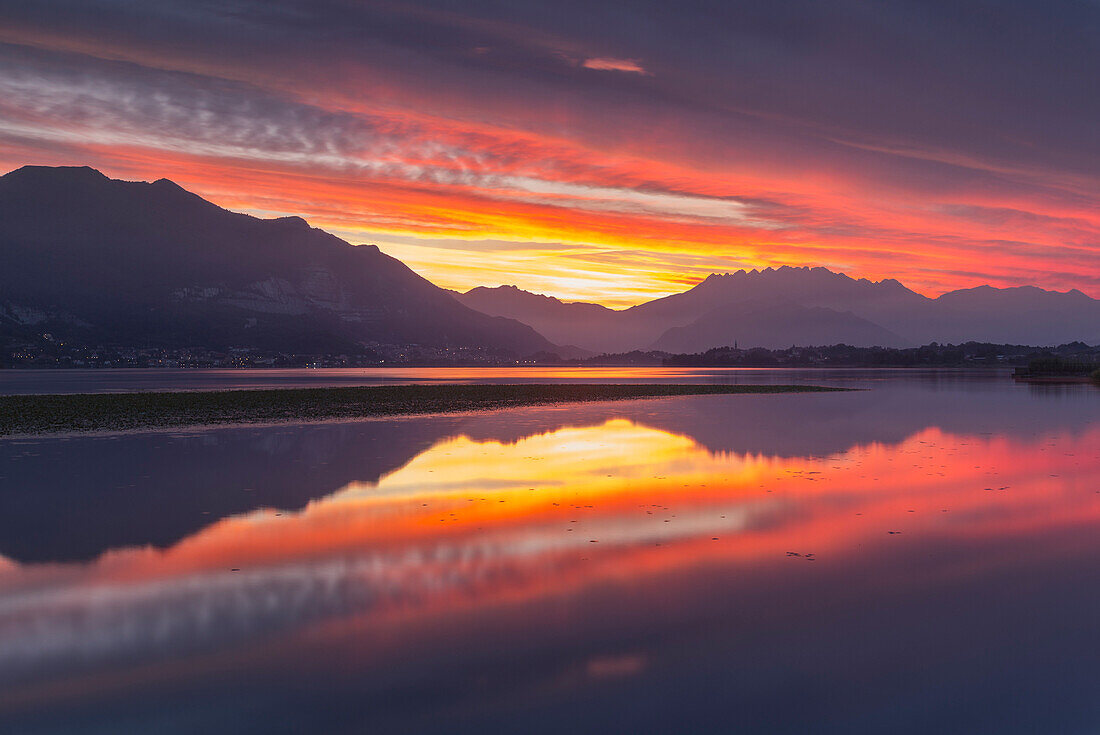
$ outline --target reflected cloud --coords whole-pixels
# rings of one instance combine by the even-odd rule
[[[528,410],[432,420],[252,431],[223,447],[215,433],[183,437],[142,437],[138,447],[165,447],[181,441],[187,461],[197,446],[217,457],[249,448],[249,467],[285,455],[291,465],[309,461],[308,479],[335,481],[346,472],[374,471],[374,477],[291,499],[294,513],[259,510],[218,521],[162,552],[149,547],[113,550],[89,565],[19,567],[0,573],[0,678],[19,680],[33,674],[45,675],[76,658],[90,665],[184,654],[333,621],[488,603],[503,596],[538,597],[620,575],[645,576],[683,565],[742,563],[768,557],[817,561],[903,532],[974,538],[1092,522],[1100,518],[1100,499],[1060,490],[1068,481],[1051,479],[1055,468],[1078,483],[1100,482],[1100,465],[1087,451],[1100,444],[1100,428],[1075,437],[1064,427],[1038,441],[1008,436],[956,435],[928,427],[897,441],[848,444],[839,452],[804,457],[733,451],[735,444],[716,450],[652,425],[684,414],[684,405],[657,408],[640,405],[574,408],[549,418]],[[365,451],[403,435],[414,457],[367,456]],[[1054,492],[1064,492],[1064,506],[1038,515]],[[690,413],[696,419],[714,418],[709,400]],[[1079,452],[1086,462],[1062,469],[1062,456]],[[645,416],[606,419],[606,412],[637,412]],[[919,513],[919,522],[886,520]],[[718,412],[728,418],[735,400]],[[25,456],[36,444],[21,443]]]
[[[110,549],[85,562],[20,563],[0,567],[0,720],[50,704],[78,717],[80,702],[130,697],[137,688],[170,700],[200,679],[230,698],[256,676],[279,692],[290,660],[296,676],[310,670],[337,690],[309,695],[324,703],[348,686],[373,703],[372,717],[399,716],[403,699],[388,696],[403,667],[457,677],[459,661],[488,659],[495,690],[550,698],[574,696],[586,686],[639,686],[676,668],[686,646],[706,670],[708,641],[728,653],[761,645],[774,625],[791,639],[764,656],[787,656],[787,646],[819,646],[830,636],[805,641],[798,628],[838,614],[860,620],[867,599],[890,606],[892,621],[951,615],[951,607],[927,610],[939,589],[988,586],[1007,574],[1026,587],[1072,575],[1095,550],[1094,527],[1100,520],[1100,426],[1075,409],[1025,392],[946,390],[944,398],[975,413],[926,425],[919,410],[898,415],[897,402],[920,400],[936,411],[935,391],[895,388],[834,395],[857,403],[816,405],[832,396],[774,396],[583,405],[348,424],[4,443],[6,471],[68,456],[89,472],[89,457],[118,460],[134,450],[159,458],[141,469],[151,482],[117,496],[128,499],[163,482],[164,492],[129,516],[118,505],[101,504],[99,517],[82,512],[88,526],[117,513],[118,529],[101,529],[97,540],[138,539],[148,528],[184,533],[158,548],[147,543]],[[197,507],[170,473],[179,472],[211,502],[239,481],[252,488],[247,501],[234,496],[221,519],[185,517],[180,525],[163,525],[175,505]],[[503,659],[526,654],[523,677],[508,676]],[[795,416],[830,440],[809,444]],[[816,413],[845,404],[853,415],[844,421]],[[459,688],[446,695],[460,708],[471,694]],[[69,496],[90,492],[70,475]],[[716,633],[717,620],[739,622]]]
[[[949,379],[908,381],[883,389],[842,394],[739,396],[525,408],[478,414],[327,424],[0,442],[0,553],[24,563],[94,559],[108,549],[135,546],[168,547],[220,519],[265,507],[291,513],[357,482],[369,494],[386,477],[424,453],[459,438],[495,447],[497,454],[526,439],[617,422],[606,430],[606,438],[627,436],[626,424],[678,437],[683,441],[661,440],[662,452],[685,452],[694,446],[731,462],[830,456],[874,445],[894,446],[931,427],[959,436],[994,434],[1036,443],[1049,434],[1081,434],[1094,424],[1095,406],[1080,391],[1046,390],[1021,413],[1017,386]],[[513,477],[519,487],[536,483],[541,467],[512,457],[509,474],[485,475],[482,458],[472,457],[466,466],[457,460],[412,485],[409,492],[452,482],[489,487],[507,485]],[[574,451],[582,455],[646,458],[650,449],[615,448],[583,431]]]

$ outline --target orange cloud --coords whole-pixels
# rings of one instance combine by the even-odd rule
[[[585,68],[604,71],[616,71],[642,74],[644,75],[649,74],[636,60],[628,59],[620,59],[609,57],[596,57],[587,59],[581,64]]]
[[[0,165],[7,170],[28,163],[89,163],[114,176],[150,180],[166,176],[226,207],[267,215],[297,214],[354,242],[375,242],[445,288],[511,283],[563,297],[622,306],[682,289],[713,271],[780,265],[822,265],[869,278],[894,277],[927,294],[984,283],[1100,291],[1100,214],[1087,190],[1094,177],[917,147],[866,141],[808,128],[789,117],[685,104],[677,79],[647,78],[643,96],[630,76],[649,73],[637,59],[595,55],[583,45],[541,35],[527,44],[548,66],[542,71],[556,88],[554,105],[545,105],[545,89],[492,66],[456,78],[453,64],[410,69],[381,57],[323,58],[297,65],[269,55],[210,56],[192,43],[164,48],[139,39],[12,25],[0,37],[46,57],[18,57],[20,69],[43,65],[36,75],[0,71]],[[523,44],[518,27],[474,24],[471,31]],[[491,64],[496,42],[486,39],[485,63]],[[626,74],[576,74],[578,67]],[[79,61],[79,76],[57,70]],[[505,84],[506,93],[486,92]]]

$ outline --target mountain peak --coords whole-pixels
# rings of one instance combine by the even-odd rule
[[[1096,303],[1096,301],[1076,288],[1065,291],[1050,290],[1031,285],[1002,287],[985,284],[978,286],[950,291],[940,295],[935,300],[945,302],[957,302],[968,299],[1005,300],[1023,298],[1049,302],[1070,300],[1079,303]]]
[[[836,285],[858,283],[873,286],[887,287],[893,289],[905,287],[893,278],[877,282],[865,278],[855,279],[845,273],[832,270],[824,266],[797,266],[783,265],[778,267],[767,267],[760,269],[741,269],[732,273],[728,272],[724,273],[713,272],[695,286],[716,287],[726,283],[735,283],[744,279],[770,281],[781,279],[778,283],[788,282],[792,279],[799,283],[818,284],[832,284]]]
[[[555,297],[543,294],[539,294],[528,291],[511,284],[505,284],[495,287],[481,286],[471,289],[462,295],[475,298],[497,295],[508,299],[513,303],[551,303],[559,304],[564,303]]]
[[[6,174],[0,178],[8,180],[31,180],[47,182],[74,181],[109,181],[108,177],[98,170],[89,166],[55,166],[25,165]]]
[[[263,219],[225,210],[165,178],[151,182],[113,180],[90,168],[25,167],[0,179],[0,242],[4,243],[0,291],[6,301],[42,311],[57,321],[62,336],[92,344],[165,345],[195,344],[218,351],[234,345],[293,352],[348,351],[370,344],[473,348],[524,355],[557,348],[528,326],[505,319],[495,319],[455,303],[451,297],[395,259],[380,254],[373,245],[361,250],[297,217]]]
[[[292,215],[277,218],[271,221],[296,229],[311,229],[311,227],[305,219],[299,216]]]

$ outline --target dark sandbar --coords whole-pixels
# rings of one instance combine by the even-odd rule
[[[95,431],[111,431],[224,424],[304,422],[333,419],[459,412],[532,405],[698,395],[782,393],[834,391],[843,389],[799,385],[542,384],[459,385],[418,385],[192,392],[143,392],[139,393],[0,396],[0,436]]]

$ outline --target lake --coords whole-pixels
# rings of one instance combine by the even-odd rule
[[[493,412],[364,421],[0,441],[0,732],[10,733],[846,733],[1097,733],[1100,723],[1100,390],[1090,385],[1027,385],[999,373],[944,371],[622,371],[576,372],[522,370],[341,375],[323,371],[150,371],[148,378],[116,377],[116,371],[48,371],[4,383],[4,392],[361,384],[329,381],[800,381],[866,389],[842,393],[713,396],[511,409]]]
[[[1008,376],[1009,370],[841,369],[602,367],[566,368],[514,367],[510,368],[358,368],[218,369],[21,369],[0,371],[0,394],[52,394],[300,388],[438,383],[464,384],[505,383],[809,383],[834,385],[873,384],[895,377],[940,381]]]

